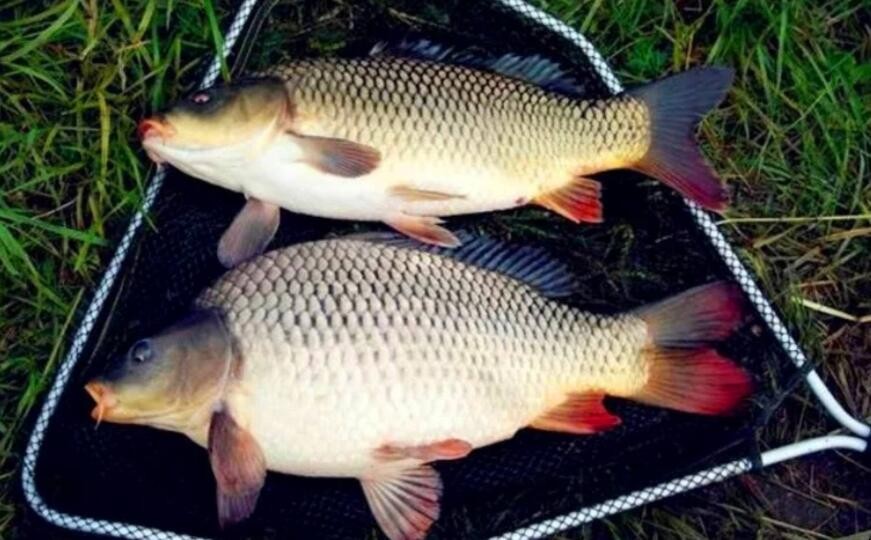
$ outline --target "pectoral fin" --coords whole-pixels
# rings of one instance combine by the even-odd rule
[[[435,217],[423,216],[418,216],[406,214],[399,214],[385,221],[386,224],[404,234],[424,243],[450,248],[458,247],[461,243],[455,235],[445,228],[440,226],[441,220]]]
[[[230,226],[221,237],[218,247],[218,258],[225,267],[231,268],[252,257],[262,253],[277,231],[280,219],[280,210],[278,206],[251,198],[237,215]]]
[[[418,540],[423,539],[434,521],[438,519],[440,512],[440,499],[442,491],[442,483],[436,470],[428,465],[408,465],[387,463],[361,479],[362,488],[373,515],[384,533],[391,540]]]
[[[266,470],[264,457],[259,446],[250,433],[239,427],[230,414],[224,411],[214,412],[210,424],[208,438],[208,448],[211,466],[217,483],[217,500],[219,523],[222,528],[245,519],[253,512],[261,489],[265,480]]]
[[[621,424],[620,418],[608,412],[604,407],[603,402],[604,394],[595,392],[590,393],[572,394],[561,404],[535,420],[529,427],[543,430],[579,434],[590,434],[606,430]]]
[[[346,177],[358,177],[369,173],[377,167],[381,158],[380,152],[376,149],[366,145],[343,139],[296,135],[291,135],[298,146],[303,150],[303,161],[326,173]]]

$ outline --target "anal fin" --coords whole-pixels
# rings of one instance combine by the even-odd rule
[[[277,231],[280,219],[280,210],[278,206],[251,197],[236,216],[228,229],[223,233],[218,246],[218,257],[221,263],[227,268],[231,268],[248,259],[262,253]]]
[[[390,540],[422,540],[434,522],[438,519],[440,512],[440,499],[442,491],[442,483],[437,471],[429,465],[420,465],[386,462],[377,467],[369,474],[360,479],[365,496],[372,512],[381,529]]]
[[[602,222],[601,187],[600,182],[584,177],[575,177],[570,183],[558,189],[536,196],[533,202],[563,216],[576,223],[582,222],[597,223]]]
[[[439,218],[424,216],[418,216],[407,214],[399,214],[384,221],[385,223],[398,231],[419,241],[428,244],[451,248],[458,247],[461,243],[457,237],[451,232],[445,228],[439,225],[443,222]]]
[[[613,428],[621,423],[620,418],[608,412],[604,407],[603,400],[605,394],[597,392],[572,394],[561,404],[533,421],[530,427],[537,429],[577,434],[591,434]]]

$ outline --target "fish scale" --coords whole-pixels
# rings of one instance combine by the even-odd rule
[[[242,357],[241,378],[228,388],[228,403],[260,442],[271,468],[299,474],[358,475],[373,465],[373,450],[386,442],[413,445],[455,436],[478,446],[504,439],[564,399],[567,393],[592,389],[618,395],[630,394],[645,384],[647,372],[641,353],[647,339],[645,322],[632,315],[603,318],[542,297],[533,287],[504,275],[415,249],[354,240],[330,240],[277,250],[231,271],[199,297],[198,306],[221,311]],[[341,416],[353,413],[357,421],[337,432],[332,426],[346,424]]]
[[[481,168],[493,167],[524,183],[533,183],[545,191],[564,185],[570,178],[570,170],[597,170],[614,161],[634,162],[645,153],[649,140],[649,120],[646,107],[638,100],[627,96],[614,100],[578,100],[546,90],[521,80],[459,66],[437,64],[420,60],[388,57],[369,59],[322,59],[281,65],[265,73],[288,81],[300,131],[308,134],[357,140],[382,150],[386,166],[393,159],[439,159]],[[421,133],[438,133],[440,137],[420,138]]]
[[[382,222],[419,241],[444,247],[457,247],[457,237],[441,224],[440,217],[508,209],[534,203],[575,222],[600,223],[603,219],[600,183],[587,176],[606,170],[629,168],[649,174],[711,210],[723,210],[729,197],[690,136],[704,114],[721,100],[732,81],[731,69],[709,68],[684,73],[604,99],[583,100],[577,84],[546,58],[508,55],[487,59],[432,46],[412,47],[404,52],[423,53],[426,59],[390,55],[381,47],[373,57],[353,59],[324,58],[285,63],[230,86],[199,91],[166,113],[141,122],[139,129],[148,155],[158,162],[169,162],[190,175],[245,194],[249,199],[219,242],[218,257],[227,268],[264,251],[280,220],[279,208],[322,217]]]
[[[262,77],[198,91],[165,112],[141,122],[138,129],[148,156],[198,178],[245,194],[248,200],[218,242],[218,260],[232,271],[204,293],[190,318],[132,346],[121,367],[85,386],[97,403],[92,414],[98,420],[141,423],[183,432],[208,449],[217,482],[219,522],[236,522],[251,514],[267,468],[287,473],[357,477],[379,525],[392,540],[421,538],[438,515],[441,483],[431,461],[461,458],[473,449],[508,438],[524,427],[584,435],[616,427],[621,421],[602,404],[604,393],[691,413],[723,414],[738,406],[751,387],[747,374],[709,346],[725,338],[743,317],[738,292],[725,284],[706,285],[631,313],[609,317],[580,312],[551,298],[569,293],[568,272],[528,248],[510,250],[497,243],[473,240],[466,246],[438,218],[538,204],[577,223],[603,221],[600,184],[586,175],[623,167],[649,174],[710,210],[723,210],[729,197],[691,136],[700,119],[723,99],[732,82],[733,70],[713,67],[681,73],[603,100],[583,100],[577,82],[547,59],[508,54],[490,59],[420,41],[391,50],[379,45],[370,58],[305,60],[277,67]],[[446,253],[395,242],[333,240],[285,248],[259,258],[280,224],[279,208],[328,218],[379,221],[425,244],[458,249]]]

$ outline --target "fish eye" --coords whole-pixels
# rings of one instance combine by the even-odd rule
[[[209,91],[202,91],[194,94],[190,96],[189,100],[193,103],[199,105],[205,104],[211,101],[212,97]]]
[[[140,364],[149,361],[153,355],[153,349],[149,340],[140,340],[131,347],[129,354],[130,359],[135,362]]]

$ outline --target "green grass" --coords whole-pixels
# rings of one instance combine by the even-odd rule
[[[157,107],[176,95],[201,56],[209,52],[220,38],[208,23],[201,2],[67,1],[53,3],[18,1],[0,3],[0,249],[0,496],[0,537],[15,511],[8,495],[22,446],[21,422],[36,405],[64,351],[65,338],[76,321],[76,311],[98,278],[112,245],[106,239],[113,236],[140,203],[148,169],[135,140],[135,124],[145,108]]]
[[[734,204],[722,225],[787,318],[831,385],[855,415],[871,417],[871,324],[853,320],[871,313],[871,11],[858,0],[709,1],[597,0],[539,0],[547,9],[586,33],[601,48],[627,85],[699,64],[722,63],[737,68],[737,86],[724,107],[703,124],[706,151],[735,191]],[[180,94],[201,56],[222,43],[217,22],[224,12],[207,1],[75,0],[51,3],[0,0],[0,476],[0,537],[16,511],[8,495],[22,447],[21,425],[49,383],[86,292],[94,286],[120,229],[141,200],[148,167],[134,137],[136,119]],[[805,460],[670,503],[600,523],[583,535],[699,538],[759,530],[762,537],[800,538],[851,534],[869,526],[869,500],[855,479],[869,479],[868,470],[834,455],[823,459]],[[785,442],[832,429],[808,395],[800,393],[786,408],[791,421],[776,417],[770,424],[768,441]]]

